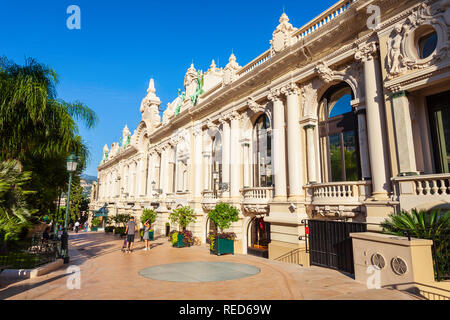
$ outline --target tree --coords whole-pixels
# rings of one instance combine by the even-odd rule
[[[23,189],[23,186],[27,183],[30,178],[30,172],[20,172],[18,169],[18,165],[17,161],[10,161],[0,162],[0,239],[6,246],[6,242],[13,240],[17,240],[19,234],[23,228],[28,227],[31,223],[32,216],[35,211],[29,208],[26,202],[26,198],[31,192]]]
[[[117,224],[122,224],[124,226],[130,220],[131,216],[130,214],[118,214],[114,216],[113,215],[112,220]]]
[[[184,229],[191,223],[196,222],[197,217],[196,216],[194,210],[192,209],[188,206],[183,206],[185,207],[180,207],[172,211],[169,216],[169,220],[173,223],[177,223],[178,225]]]
[[[227,229],[231,227],[231,223],[239,221],[239,210],[235,207],[227,203],[219,202],[221,203],[216,204],[215,208],[209,212],[209,218],[220,228],[222,232]]]
[[[141,223],[143,223],[144,224],[148,219],[150,222],[150,224],[153,224],[155,222],[156,218],[157,215],[155,211],[151,209],[143,209],[143,212],[140,219]]]

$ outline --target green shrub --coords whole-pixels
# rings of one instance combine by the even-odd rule
[[[106,227],[105,228],[105,233],[112,233],[114,231],[115,227],[113,226],[108,226]]]
[[[100,226],[100,222],[101,223],[99,218],[95,217],[97,218],[93,218],[91,221],[91,225],[94,227],[96,227]]]

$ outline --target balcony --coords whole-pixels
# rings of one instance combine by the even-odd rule
[[[450,202],[450,174],[446,173],[447,174],[442,174],[422,175],[414,176],[396,177],[392,179],[395,187],[395,195],[400,204],[401,209],[409,211],[414,208],[421,209],[427,209],[444,204],[448,205]]]
[[[242,195],[243,201],[244,210],[250,213],[257,214],[269,214],[269,201],[273,198],[274,188],[272,187],[252,187],[250,188],[244,188],[240,190]]]
[[[313,211],[323,216],[337,217],[355,217],[361,210],[360,206],[371,196],[371,183],[370,179],[365,181],[343,182],[335,182],[312,184],[304,186],[306,193],[306,203],[312,207]]]
[[[217,192],[208,190],[206,190],[202,192],[202,207],[205,212],[208,212],[214,209],[218,201],[217,198]]]

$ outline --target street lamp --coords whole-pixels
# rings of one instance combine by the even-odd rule
[[[66,206],[66,211],[64,227],[63,232],[61,239],[62,251],[62,257],[64,260],[65,264],[69,263],[68,246],[68,231],[67,233],[68,225],[68,217],[70,201],[70,193],[72,178],[72,174],[76,171],[77,165],[77,157],[73,154],[71,154],[67,159],[66,161],[67,165],[67,170],[69,173],[69,181],[67,197]]]

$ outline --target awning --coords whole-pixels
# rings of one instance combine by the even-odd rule
[[[105,205],[101,208],[99,210],[95,211],[94,212],[95,217],[103,217],[108,216],[108,212],[109,212]]]

